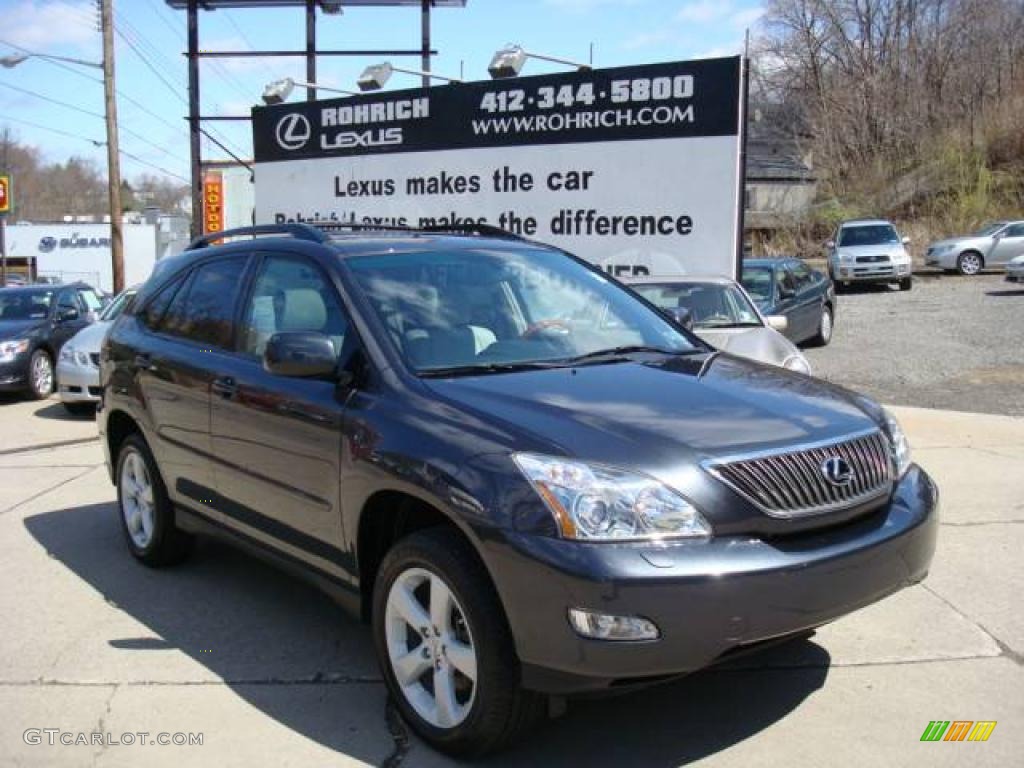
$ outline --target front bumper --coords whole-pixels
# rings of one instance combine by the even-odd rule
[[[515,533],[487,546],[485,554],[505,606],[523,668],[523,685],[529,688],[555,693],[594,691],[683,674],[707,666],[725,654],[748,645],[809,630],[876,601],[926,577],[935,547],[938,527],[936,486],[916,465],[900,481],[888,505],[850,524],[775,540],[731,536],[664,546],[588,544]],[[642,616],[657,624],[661,638],[652,641],[614,642],[584,639],[572,630],[566,616],[570,606],[613,615]]]
[[[85,402],[98,403],[101,398],[101,393],[98,369],[70,363],[62,360],[58,363],[56,374],[59,395],[62,402]]]
[[[0,363],[0,391],[19,391],[29,388],[29,368],[30,354],[21,355],[11,362]]]
[[[843,283],[894,282],[912,277],[912,267],[909,263],[905,264],[887,262],[858,264],[854,263],[842,263],[835,267],[833,272],[834,280]]]

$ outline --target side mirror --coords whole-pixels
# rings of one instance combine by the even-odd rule
[[[911,239],[909,237],[905,236],[901,238],[901,241],[903,245],[907,245],[911,243]]]
[[[765,318],[769,327],[781,333],[788,329],[788,318],[783,315],[772,315]]]
[[[796,291],[791,288],[787,288],[779,287],[779,294],[780,300],[784,300],[794,298],[796,295]]]
[[[77,320],[80,316],[79,309],[72,307],[58,307],[57,318],[58,322],[67,322]]]
[[[338,356],[330,339],[321,333],[311,332],[284,332],[273,335],[267,343],[263,357],[263,368],[271,374],[289,377],[324,377],[334,374],[338,364]]]
[[[665,308],[664,312],[674,323],[688,330],[692,330],[693,324],[693,319],[691,311],[684,307]]]

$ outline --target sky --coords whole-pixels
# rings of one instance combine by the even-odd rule
[[[511,41],[536,52],[586,62],[593,44],[593,66],[608,67],[740,53],[746,28],[755,28],[763,12],[761,0],[468,0],[464,8],[440,8],[433,11],[434,72],[474,80],[487,78],[486,67],[495,51]],[[171,10],[163,0],[115,0],[115,57],[123,177],[130,179],[146,172],[188,182],[187,90],[185,12]],[[31,58],[14,68],[0,68],[0,126],[9,125],[21,142],[37,146],[49,161],[62,161],[73,155],[90,158],[105,169],[103,93],[99,70]],[[24,50],[99,62],[102,49],[94,0],[0,0],[0,57]],[[199,12],[201,50],[303,49],[305,13],[300,9],[241,9]],[[289,76],[304,80],[305,62],[303,58],[209,59],[202,61],[202,113],[206,115],[247,115],[269,81]],[[418,49],[421,19],[416,8],[355,8],[338,15],[318,15],[318,48]],[[383,57],[324,57],[318,61],[317,83],[353,90],[361,69]],[[248,159],[253,151],[249,123],[215,122],[203,125],[238,156]],[[531,59],[523,74],[540,74],[565,68]],[[395,73],[388,89],[416,87],[419,78]],[[204,139],[203,160],[227,158],[225,152]],[[419,69],[419,57],[393,58],[395,64]],[[301,90],[291,98],[305,98]]]

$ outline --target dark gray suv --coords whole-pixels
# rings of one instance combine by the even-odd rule
[[[212,247],[205,238],[159,267],[108,334],[102,354],[103,399],[99,421],[128,547],[143,564],[162,565],[182,560],[197,532],[225,537],[315,581],[371,624],[383,675],[400,712],[423,738],[450,754],[477,755],[499,748],[544,710],[548,698],[648,683],[690,672],[762,643],[796,636],[924,578],[936,544],[938,491],[911,457],[899,425],[875,402],[824,382],[715,351],[602,271],[564,252],[480,227],[463,232],[389,231],[285,225],[245,229],[252,238]]]

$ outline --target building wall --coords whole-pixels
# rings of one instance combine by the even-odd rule
[[[110,293],[113,289],[109,224],[96,223],[60,224],[19,224],[6,227],[8,255],[13,258],[26,258],[34,260],[36,276],[55,276],[66,282],[81,280]],[[130,285],[144,281],[148,277],[157,258],[157,224],[127,224],[123,226],[124,240],[125,284]]]

